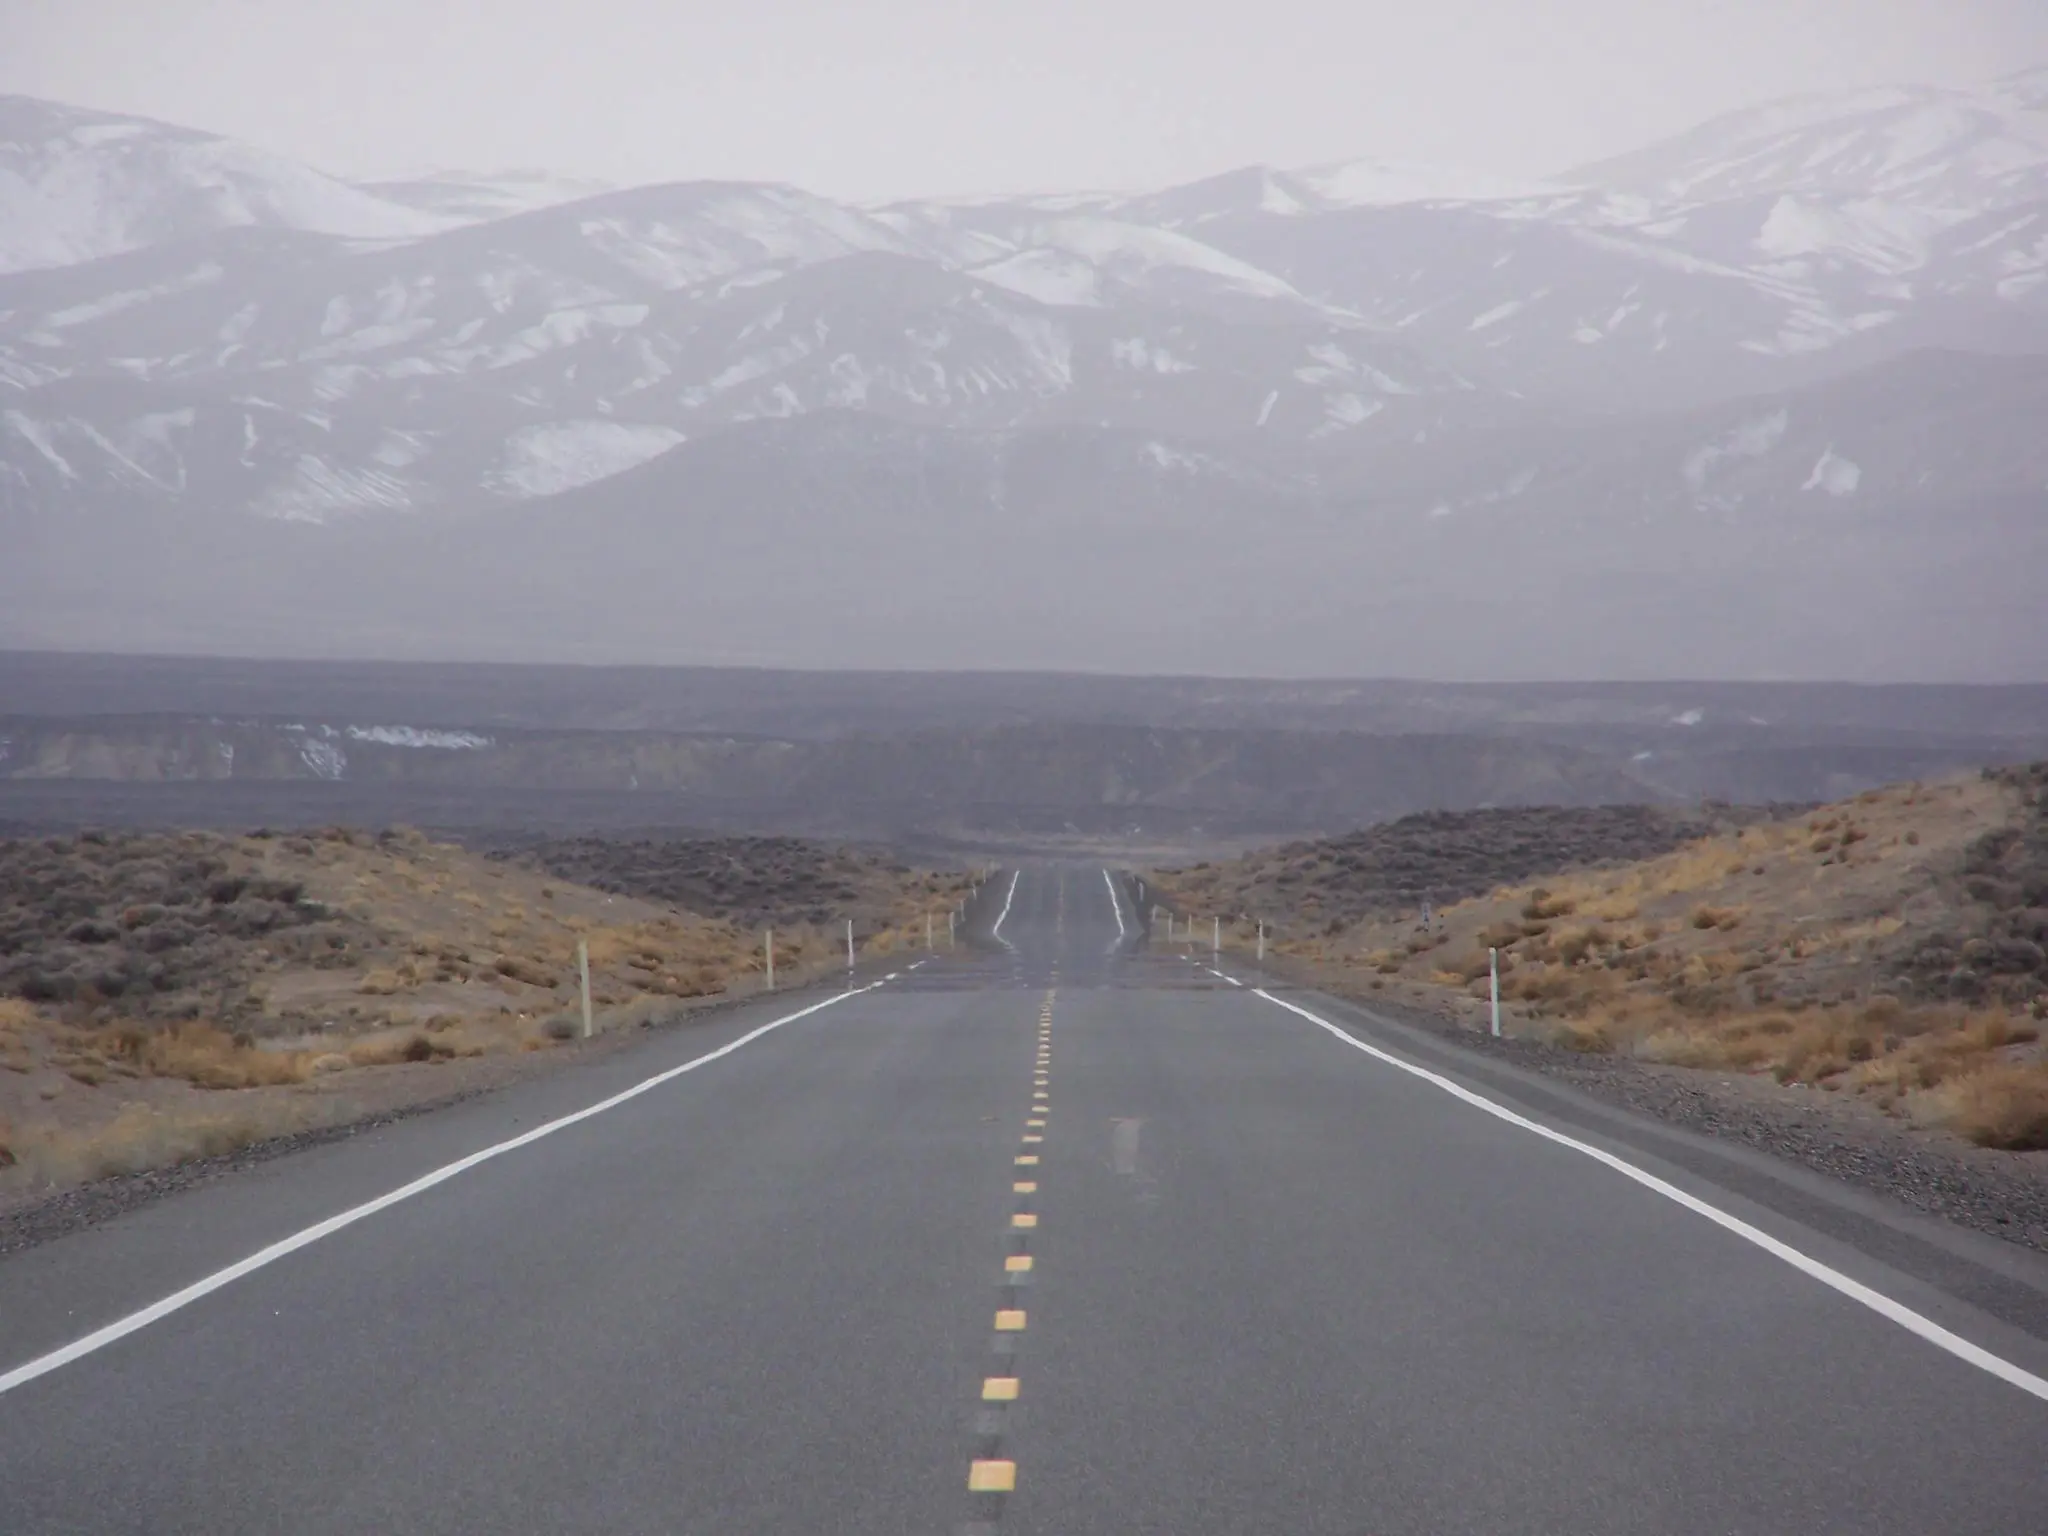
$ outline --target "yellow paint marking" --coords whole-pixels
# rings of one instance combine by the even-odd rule
[[[999,1402],[1010,1402],[1018,1399],[1020,1383],[1018,1378],[985,1378],[981,1395],[984,1401]]]
[[[971,1465],[968,1486],[970,1492],[1013,1492],[1017,1483],[1015,1462],[995,1460],[975,1460]]]
[[[1040,1157],[1036,1154],[1018,1155],[1014,1160],[1017,1166],[1034,1166],[1038,1164]]]
[[[1035,1181],[1014,1181],[1013,1186],[1013,1192],[1021,1194],[1035,1193],[1038,1187]]]
[[[1023,1143],[1028,1144],[1041,1143],[1044,1139],[1041,1135],[1031,1134],[1026,1134],[1021,1139]]]
[[[1026,1312],[1020,1309],[1006,1309],[998,1311],[995,1315],[994,1327],[996,1331],[1023,1331],[1026,1327]]]
[[[1033,1118],[1027,1120],[1027,1127],[1042,1129],[1046,1123],[1045,1119],[1041,1118]]]
[[[1038,1218],[1035,1213],[1021,1212],[1013,1215],[1012,1220],[1013,1228],[1022,1229],[1032,1229],[1037,1226]]]
[[[1050,1096],[1046,1090],[1035,1090],[1032,1097],[1036,1100],[1045,1100]]]
[[[1005,1270],[1012,1273],[1028,1271],[1033,1268],[1033,1258],[1029,1255],[1011,1255],[1005,1259]]]

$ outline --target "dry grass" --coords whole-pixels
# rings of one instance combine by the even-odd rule
[[[138,1104],[127,1106],[109,1120],[87,1127],[21,1127],[0,1122],[0,1188],[32,1188],[70,1185],[167,1166],[235,1151],[254,1143],[311,1128],[318,1120],[309,1105],[269,1103],[262,1108],[221,1111],[161,1110]]]
[[[2048,812],[2048,787],[1975,776],[1945,784],[1874,792],[1817,813],[1734,829],[1639,863],[1571,871],[1441,908],[1433,932],[1417,932],[1410,918],[1365,921],[1338,935],[1304,928],[1279,936],[1277,950],[1327,968],[1326,985],[1400,991],[1483,1018],[1488,949],[1499,951],[1506,1028],[1582,1051],[1623,1053],[1666,1064],[1763,1075],[1782,1083],[1860,1096],[1884,1111],[1948,1127],[1989,1147],[2041,1146],[2042,1103],[2048,1099],[2048,969],[2028,979],[2044,941],[2025,938],[2026,911],[1980,939],[1993,894],[2015,911],[2031,902],[2040,877],[2019,855],[1998,853]],[[1939,967],[1974,966],[1987,984],[1972,994],[1921,987],[1914,959],[1936,933],[1946,947]]]
[[[1968,1073],[1944,1084],[1933,1096],[1932,1118],[1979,1145],[2009,1150],[2048,1150],[2048,1064],[2037,1062],[2023,1064],[2003,1063]]]
[[[447,1090],[422,1086],[453,1062],[553,1049],[582,1035],[575,1011],[577,942],[588,944],[596,1031],[631,1030],[674,1016],[691,1000],[761,984],[760,933],[711,917],[490,860],[404,830],[375,835],[335,828],[325,833],[237,838],[206,833],[115,835],[0,844],[0,992],[24,977],[38,990],[0,997],[0,1164],[11,1187],[58,1185],[231,1149],[369,1101],[397,1104]],[[864,866],[862,949],[876,953],[922,946],[924,910],[950,907],[965,881],[871,862]],[[843,939],[835,927],[777,926],[778,980],[794,986],[843,964]]]

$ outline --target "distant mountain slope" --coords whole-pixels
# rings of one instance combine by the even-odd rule
[[[1659,144],[1571,170],[1562,179],[1573,184],[1605,187],[1669,206],[1760,195],[1804,194],[1832,198],[1880,198],[1927,208],[1983,209],[2037,203],[2048,197],[2048,64],[2010,75],[1975,89],[1898,86],[1804,96],[1722,115]]]
[[[378,196],[281,157],[224,138],[133,116],[92,111],[19,96],[0,96],[0,272],[53,267],[190,239],[227,228],[268,227],[366,239],[413,239],[447,228],[449,220]]]
[[[1668,419],[1628,437],[1571,439],[1440,506],[1429,503],[1456,465],[1398,487],[1370,473],[1353,482],[1148,436],[1077,425],[967,434],[840,411],[751,424],[680,445],[636,468],[566,493],[468,516],[354,520],[326,527],[224,518],[170,521],[148,512],[20,519],[6,534],[31,558],[0,569],[0,644],[247,652],[805,665],[1042,668],[1281,675],[1833,677],[1864,680],[2027,679],[2048,650],[2037,572],[2048,567],[2048,493],[1968,455],[1985,412],[1965,405],[1953,431],[1830,447],[1827,385],[1751,416],[1734,407]],[[1911,379],[1862,380],[1874,397]]]
[[[466,221],[480,221],[567,203],[617,190],[616,184],[594,178],[566,176],[539,169],[510,169],[496,172],[432,171],[400,178],[357,182],[357,186],[374,196],[431,214]]]
[[[359,188],[202,133],[16,98],[0,102],[0,269],[0,353],[0,641],[424,653],[441,637],[473,654],[915,663],[940,613],[953,660],[1119,669],[2015,677],[2037,675],[2048,639],[2027,574],[2041,555],[2048,481],[2048,74],[2032,70],[1972,91],[1858,91],[1738,112],[1635,154],[1529,186],[1357,160],[1298,170],[1252,167],[1165,189],[849,205],[787,186],[703,181],[594,192],[536,175],[437,175]],[[365,590],[346,599],[306,591],[347,571]]]

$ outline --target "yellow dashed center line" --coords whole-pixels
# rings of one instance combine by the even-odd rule
[[[998,1457],[1009,1448],[1005,1442],[1006,1411],[1000,1406],[983,1410],[977,1431],[977,1454],[971,1459],[968,1483],[970,1494],[1005,1495],[1016,1491],[1016,1461]],[[1032,1078],[1032,1101],[1020,1142],[1027,1147],[1042,1145],[1049,1107],[1050,1040],[1054,995],[1050,990],[1041,1009]],[[1035,1259],[1029,1252],[1009,1252],[1004,1255],[1002,1283],[1005,1301],[1016,1301],[1033,1274]],[[984,1404],[1005,1405],[1018,1401],[1021,1383],[1016,1375],[984,1377],[980,1397]],[[1009,1217],[1010,1247],[1028,1247],[1040,1221],[1035,1211],[1013,1211]],[[995,1313],[994,1328],[998,1335],[1017,1335],[1025,1332],[1027,1319],[1024,1309],[1006,1306]],[[1039,1186],[1035,1173],[1030,1177],[1013,1177],[1012,1190],[1016,1197],[1036,1196]],[[1015,1168],[1036,1170],[1042,1159],[1036,1151],[1022,1151],[1012,1156]],[[1002,1509],[999,1501],[985,1508],[976,1529],[980,1529]],[[1015,1360],[1015,1341],[1004,1340],[997,1351]]]
[[[1016,1480],[1016,1467],[1014,1462],[1001,1460],[976,1460],[970,1465],[969,1490],[975,1492],[1014,1492]]]

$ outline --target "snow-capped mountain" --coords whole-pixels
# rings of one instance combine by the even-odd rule
[[[492,518],[491,584],[554,581],[557,518],[659,543],[646,523],[684,505],[706,519],[697,548],[762,558],[760,542],[870,524],[919,541],[972,527],[982,553],[1063,530],[1132,555],[1074,582],[1143,580],[1179,518],[1215,537],[1256,525],[1262,560],[1412,561],[1413,591],[1453,604],[1474,543],[1567,581],[1553,554],[1599,547],[1608,574],[1688,563],[1742,588],[1723,559],[1837,542],[1865,585],[1902,594],[1930,559],[1918,529],[1950,531],[1950,586],[2005,582],[2024,529],[2048,516],[2048,70],[1965,91],[1906,88],[1813,98],[1732,114],[1641,152],[1529,184],[1359,160],[1299,169],[1252,167],[1169,189],[848,205],[790,187],[712,181],[614,189],[534,173],[424,175],[357,186],[213,136],[115,115],[0,98],[0,544],[0,638],[76,644],[63,604],[184,613],[202,635],[225,597],[198,598],[225,548],[318,550],[285,526],[420,563],[421,602],[462,606],[430,568]],[[135,580],[187,586],[192,606],[102,587],[89,550],[114,525],[172,541]],[[1351,587],[1332,576],[1326,631]]]
[[[786,189],[712,185],[635,189],[401,244],[360,245],[274,231],[228,230],[172,248],[0,280],[0,375],[24,388],[0,415],[0,463],[26,499],[58,504],[96,484],[228,502],[270,515],[308,518],[546,493],[623,468],[676,442],[748,420],[836,408],[864,409],[908,421],[992,429],[1073,420],[1192,436],[1256,433],[1297,443],[1435,432],[1517,408],[1356,320],[1290,296],[1285,285],[1169,233],[1076,216],[964,269],[928,257],[920,233]],[[1020,275],[1038,258],[1079,263],[1084,249],[1097,264],[1090,294],[1049,294]]]
[[[14,95],[0,95],[0,273],[54,267],[184,241],[226,228],[267,227],[377,240],[412,240],[448,227],[450,219],[385,199],[294,162],[234,141],[138,117],[79,109]]]
[[[2048,65],[2015,74],[1974,90],[1903,86],[1802,97],[1727,114],[1657,145],[1576,169],[1563,178],[1573,184],[1606,188],[1669,208],[1767,195],[1894,203],[1903,206],[1971,212],[2036,203],[2048,197]]]

